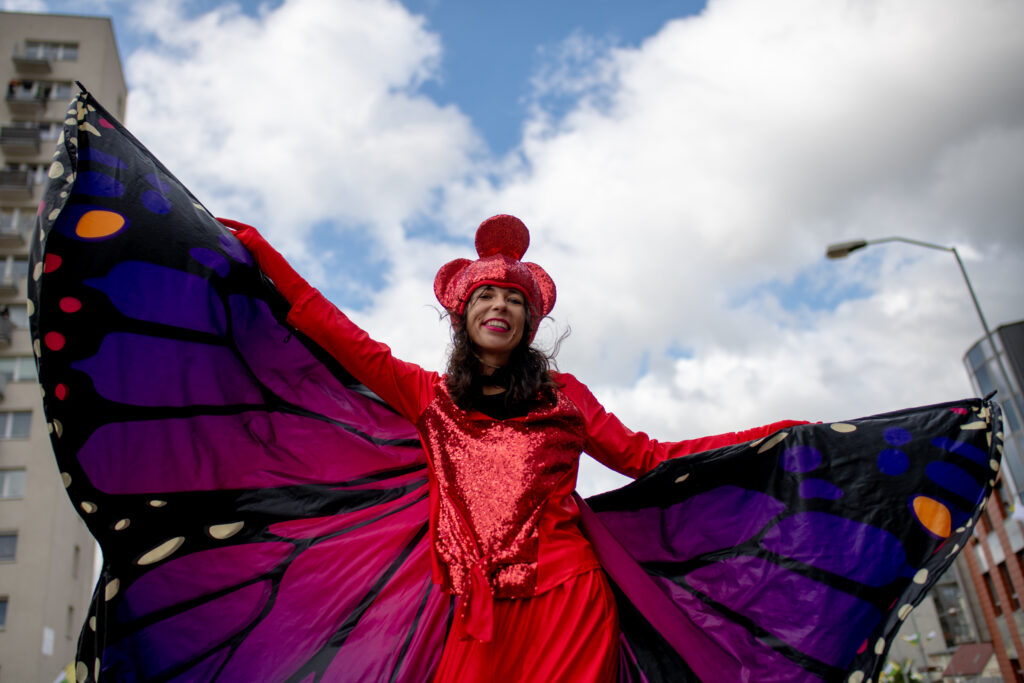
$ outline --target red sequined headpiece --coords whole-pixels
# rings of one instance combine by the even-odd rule
[[[463,258],[454,260],[442,266],[435,277],[434,288],[438,301],[454,316],[461,316],[473,291],[481,286],[490,285],[516,289],[522,292],[529,303],[531,311],[531,340],[541,319],[553,309],[557,289],[548,274],[538,264],[520,261],[529,245],[529,231],[523,222],[514,216],[502,214],[487,219],[481,223],[476,233],[475,244],[479,259],[474,262]]]

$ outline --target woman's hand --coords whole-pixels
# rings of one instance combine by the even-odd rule
[[[230,219],[218,218],[219,222],[230,230],[252,255],[259,269],[270,278],[289,304],[294,305],[301,296],[312,288],[291,266],[282,255],[267,242],[254,227]]]

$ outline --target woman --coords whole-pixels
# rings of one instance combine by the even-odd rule
[[[520,261],[530,241],[527,227],[514,216],[497,215],[482,222],[475,237],[479,260],[456,259],[442,267],[435,278],[435,294],[452,319],[454,346],[445,376],[394,358],[388,347],[373,340],[291,269],[284,259],[251,227],[224,219],[292,306],[287,320],[327,350],[352,374],[416,426],[430,463],[430,514],[434,581],[461,598],[435,680],[538,680],[609,681],[615,678],[618,661],[618,625],[614,598],[592,548],[579,529],[579,510],[573,499],[580,454],[584,451],[614,470],[636,478],[669,458],[757,439],[796,422],[784,421],[746,431],[665,444],[626,429],[573,375],[550,370],[550,358],[531,344],[540,321],[553,310],[556,286],[541,266]]]
[[[538,322],[553,309],[556,289],[542,268],[521,261],[529,235],[518,219],[500,215],[483,223],[477,238],[478,260],[457,259],[439,270],[434,290],[455,326],[455,349],[444,377],[396,360],[304,282],[252,228],[230,223],[291,304],[288,319],[313,340],[283,333],[279,298],[259,278],[244,247],[209,216],[199,201],[85,91],[68,112],[31,242],[30,322],[51,443],[67,494],[103,550],[103,568],[75,656],[77,680],[424,680],[434,674],[441,680],[609,680],[620,642],[620,680],[753,680],[778,683],[876,680],[905,618],[968,543],[998,473],[1002,446],[998,404],[974,399],[780,431],[762,443],[725,446],[761,436],[779,425],[680,443],[659,443],[625,429],[573,376],[548,370],[548,359],[529,347]],[[577,506],[572,494],[581,450],[633,477],[663,463],[653,475]],[[350,373],[377,392],[407,421],[351,389]],[[322,348],[334,354],[348,372],[323,362]],[[611,602],[605,572],[615,580],[617,603]]]

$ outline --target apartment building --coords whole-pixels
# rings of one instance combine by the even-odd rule
[[[0,82],[6,85],[4,102],[0,106],[0,683],[53,682],[63,668],[73,661],[77,638],[91,594],[94,556],[94,541],[67,499],[51,450],[46,421],[42,413],[27,318],[26,291],[29,245],[34,219],[67,106],[80,80],[117,116],[123,120],[127,87],[109,18],[0,12]]]
[[[1024,370],[1024,320],[997,327],[991,341],[983,337],[969,348],[963,360],[976,394],[984,397],[994,392],[1003,412],[1003,469],[971,538],[958,560],[905,622],[889,653],[889,660],[902,663],[909,660],[915,671],[929,681],[946,680],[964,683],[1024,683],[1024,562]]]
[[[1024,683],[1024,609],[1021,602],[1024,590],[1024,449],[1024,320],[999,326],[993,333],[992,344],[985,338],[980,339],[965,353],[964,362],[973,384],[979,395],[986,395],[997,390],[996,398],[1003,408],[1004,428],[1003,478],[996,489],[963,556],[975,588],[1002,678],[1007,681]]]

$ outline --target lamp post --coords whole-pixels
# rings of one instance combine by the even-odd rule
[[[927,248],[950,252],[954,255],[969,292],[976,311],[985,333],[985,337],[993,353],[1011,400],[1010,410],[1015,410],[1013,403],[1014,387],[997,347],[963,263],[956,248],[903,237],[886,237],[873,240],[857,240],[829,245],[825,255],[830,259],[844,258],[853,252],[874,244],[889,242],[902,242]],[[1012,551],[1003,537],[998,540],[1004,554],[1008,556]],[[1016,479],[1013,475],[1014,469],[1011,464],[1008,480],[1012,487],[1016,488]],[[956,581],[963,593],[961,578],[957,570]],[[911,623],[914,630],[919,630],[911,612]],[[973,579],[981,580],[973,574],[975,567],[971,566]],[[994,629],[995,623],[989,620],[989,627]],[[924,653],[920,641],[921,637],[918,631],[918,643]],[[1024,493],[1018,490],[1017,494],[1020,498]],[[1001,659],[1000,667],[1005,666]]]
[[[874,244],[890,242],[901,242],[928,248],[949,252],[954,255],[970,294],[972,301],[985,333],[986,338],[994,355],[1006,387],[1012,399],[1014,391],[1013,385],[997,348],[991,331],[984,316],[978,300],[963,263],[956,248],[908,238],[894,236],[870,240],[855,240],[829,245],[826,250],[826,256],[830,259],[837,259],[844,258],[853,252]]]

